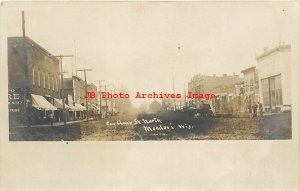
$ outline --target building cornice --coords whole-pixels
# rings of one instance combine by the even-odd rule
[[[265,52],[258,56],[256,56],[256,59],[257,61],[277,51],[281,51],[286,49],[290,49],[291,47],[291,45],[280,44],[280,45],[276,47],[269,50],[265,50]]]
[[[251,67],[250,67],[241,71],[241,73],[246,73],[252,70],[256,70],[254,69],[257,67],[253,66]]]
[[[34,47],[36,48],[45,54],[54,61],[54,62],[59,63],[59,62],[58,58],[55,57],[48,51],[40,45],[34,41],[30,38],[26,36],[25,39],[26,39],[26,43],[30,45],[32,46],[30,47]],[[14,39],[15,39],[18,44],[14,44],[16,45],[14,46],[19,45],[19,42],[22,42],[23,37],[8,37],[8,39]],[[14,43],[9,40],[8,41],[8,43],[10,44]]]

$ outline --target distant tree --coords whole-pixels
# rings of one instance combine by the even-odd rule
[[[130,98],[118,98],[114,99],[115,103],[115,107],[118,112],[121,113],[128,112],[132,112],[133,110],[134,109],[131,101]],[[125,87],[121,87],[123,88],[119,88],[121,89],[115,92],[120,92],[124,94],[127,93],[129,93],[129,90]]]
[[[142,103],[138,108],[138,112],[141,113],[147,113],[148,111],[148,105],[146,103]]]
[[[162,106],[158,101],[154,100],[149,106],[150,113],[151,112],[157,112],[162,110]]]

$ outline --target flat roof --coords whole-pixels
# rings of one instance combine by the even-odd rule
[[[55,57],[48,51],[40,45],[34,41],[30,38],[26,36],[25,39],[26,39],[26,43],[31,44],[31,46],[38,48],[40,51],[44,53],[50,58],[56,62],[58,62],[59,64],[59,62],[58,58]],[[22,43],[23,39],[23,37],[19,37],[20,36],[16,37],[8,37],[8,44],[17,43]]]
[[[255,68],[257,67],[254,66],[250,67],[241,71],[241,73],[245,73],[250,71],[251,70],[255,70]]]
[[[291,47],[291,45],[287,44],[288,45],[283,44],[279,44],[277,47],[267,50],[263,53],[255,58],[257,59],[255,60],[258,60],[271,54],[277,51],[281,51],[285,49],[290,49]]]

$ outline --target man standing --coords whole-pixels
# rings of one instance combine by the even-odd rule
[[[48,116],[51,124],[51,127],[53,127],[54,116],[53,111],[50,111]]]
[[[259,105],[259,109],[260,117],[263,117],[263,110],[262,103],[259,102],[258,105]]]
[[[252,107],[253,109],[253,117],[257,117],[257,104],[255,103],[254,102]]]

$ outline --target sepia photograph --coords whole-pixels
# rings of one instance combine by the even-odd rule
[[[283,140],[292,138],[291,69],[291,55],[293,51],[289,21],[291,15],[288,4],[284,5],[268,3],[252,4],[216,2],[212,3],[198,3],[136,2],[124,7],[125,3],[109,3],[105,2],[94,4],[82,3],[57,3],[50,7],[45,6],[41,2],[25,11],[20,8],[9,10],[5,19],[10,20],[7,27],[8,104],[9,112],[9,141],[115,141],[178,140]],[[223,10],[216,9],[221,4]]]
[[[0,56],[1,70],[0,81],[2,89],[0,93],[0,191],[97,191],[101,190],[156,191],[263,191],[295,191],[300,189],[299,168],[299,145],[300,15],[299,2],[295,1],[51,1],[9,1],[0,1]]]

